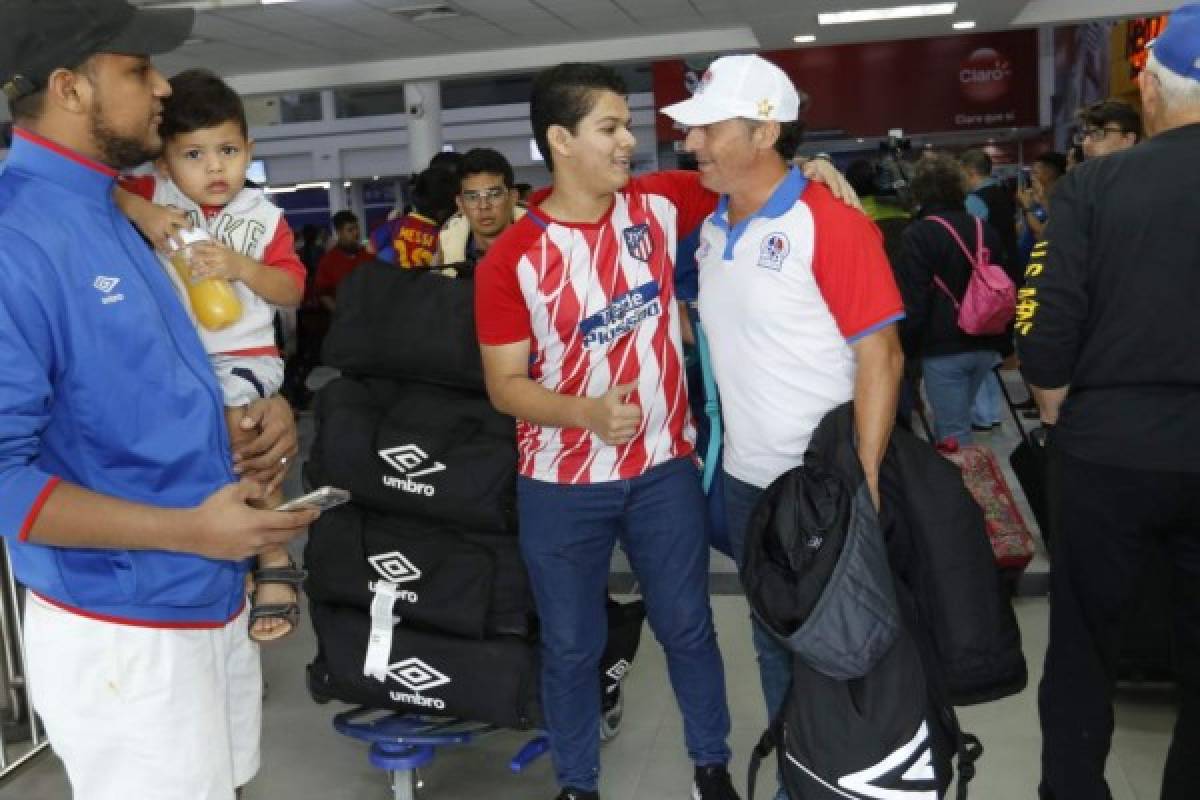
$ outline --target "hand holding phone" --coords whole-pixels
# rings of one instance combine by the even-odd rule
[[[304,508],[314,508],[323,512],[337,507],[350,501],[351,495],[348,491],[330,486],[326,486],[312,492],[284,502],[274,510],[281,511],[292,511]]]

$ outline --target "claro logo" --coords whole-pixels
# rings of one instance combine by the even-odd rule
[[[993,48],[980,48],[971,53],[960,65],[958,77],[961,90],[965,98],[974,103],[989,103],[998,100],[1010,91],[1013,74],[1011,61]]]

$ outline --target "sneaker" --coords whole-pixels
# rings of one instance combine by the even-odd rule
[[[740,800],[739,796],[733,787],[729,773],[725,765],[712,765],[710,766],[696,767],[692,795],[693,800]]]
[[[568,788],[564,788],[554,800],[599,800],[599,796],[597,792]]]

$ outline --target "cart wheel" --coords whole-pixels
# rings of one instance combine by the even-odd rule
[[[600,727],[600,736],[601,742],[609,742],[618,735],[623,714],[623,694],[618,687],[616,698],[611,707],[602,712]]]
[[[418,777],[417,770],[398,770],[390,772],[393,789],[393,800],[416,800],[417,794],[417,789],[420,784]]]

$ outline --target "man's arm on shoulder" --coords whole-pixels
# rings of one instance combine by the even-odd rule
[[[1089,308],[1086,289],[1089,242],[1088,193],[1074,174],[1062,180],[1056,188],[1045,238],[1035,246],[1025,273],[1026,283],[1018,291],[1015,331],[1022,372],[1032,387],[1044,422],[1055,423],[1070,384]]]

